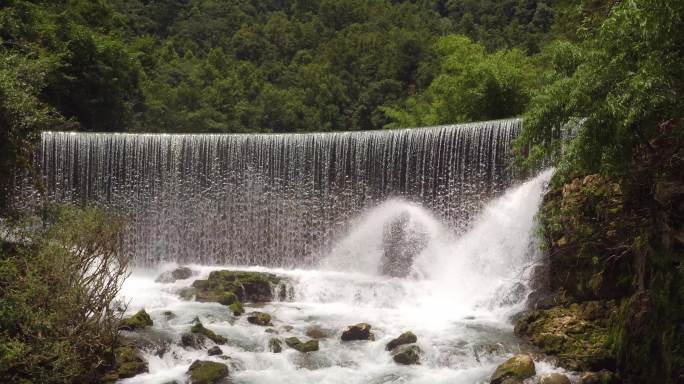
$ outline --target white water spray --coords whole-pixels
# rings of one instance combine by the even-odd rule
[[[145,307],[155,321],[154,332],[169,335],[172,343],[191,327],[191,319],[198,315],[204,325],[229,339],[229,345],[220,347],[233,363],[232,376],[233,383],[346,383],[438,383],[461,384],[486,383],[490,374],[508,355],[524,348],[514,336],[507,315],[521,304],[526,292],[511,300],[501,300],[512,285],[525,283],[524,267],[534,261],[530,245],[533,238],[534,218],[551,171],[545,171],[535,178],[512,189],[488,205],[463,236],[451,235],[427,210],[401,200],[391,200],[365,213],[355,224],[352,231],[338,244],[324,264],[332,270],[291,270],[257,267],[239,268],[251,270],[269,271],[289,278],[296,294],[292,302],[274,302],[257,308],[273,315],[274,328],[280,338],[295,336],[306,340],[307,327],[316,326],[330,333],[330,337],[320,340],[320,351],[305,355],[287,348],[280,354],[268,353],[267,342],[274,334],[247,323],[245,318],[232,318],[222,305],[179,300],[175,291],[190,284],[192,279],[171,284],[152,283],[152,275],[135,274],[125,285],[123,294],[132,299],[130,312]],[[427,245],[415,257],[410,276],[402,278],[380,275],[379,269],[385,256],[383,241],[385,223],[394,221],[401,213],[410,215],[405,227],[427,233]],[[225,361],[198,351],[173,345],[161,358],[152,352],[147,355],[151,372],[123,381],[127,383],[163,383],[172,380],[185,381],[184,373],[194,359]],[[418,344],[423,351],[420,366],[405,367],[395,364],[384,348],[385,343],[408,329],[418,334]],[[372,324],[377,342],[342,343],[339,338],[344,326],[362,321]],[[190,266],[204,278],[217,267]],[[537,364],[538,374],[555,370],[552,366],[542,362]],[[483,353],[482,346],[500,346],[498,353]],[[178,317],[168,321],[163,313],[172,310]]]

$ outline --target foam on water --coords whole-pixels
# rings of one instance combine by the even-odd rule
[[[222,304],[183,301],[177,294],[178,290],[191,284],[194,278],[169,284],[154,283],[154,279],[161,271],[139,270],[125,283],[122,295],[130,300],[130,313],[144,307],[155,321],[154,327],[146,332],[171,341],[171,345],[161,357],[148,352],[149,373],[126,379],[123,383],[163,383],[172,380],[184,381],[187,367],[196,359],[211,360],[230,364],[233,383],[441,383],[460,384],[485,383],[498,364],[511,354],[526,348],[513,334],[508,316],[520,308],[526,292],[525,267],[535,261],[530,246],[533,236],[534,218],[551,171],[545,171],[535,178],[510,190],[487,206],[463,235],[457,236],[449,231],[428,211],[415,204],[400,200],[390,200],[362,214],[347,234],[343,235],[331,254],[318,269],[286,269],[234,266],[190,266],[203,278],[216,268],[268,271],[288,278],[295,294],[291,301],[270,303],[245,309],[272,313],[274,326],[280,337],[296,336],[306,340],[307,327],[317,326],[329,332],[331,337],[320,340],[320,351],[304,354],[285,347],[281,354],[268,353],[267,344],[272,334],[264,332],[264,328],[247,323],[245,316],[234,318]],[[415,258],[410,274],[405,277],[382,276],[378,271],[383,256],[382,227],[400,211],[409,213],[408,227],[427,232],[427,245]],[[175,344],[182,333],[188,331],[196,315],[206,326],[229,340],[222,350],[231,360],[207,356],[205,351],[185,349]],[[385,343],[408,329],[414,332],[424,353],[418,366],[398,366],[384,349]],[[376,342],[340,342],[340,334],[346,326],[359,322],[371,323],[376,336]],[[482,351],[485,345],[498,345],[502,353],[489,354]],[[541,361],[536,367],[542,373],[557,369]],[[511,287],[517,284],[523,287],[518,294],[511,298]],[[173,311],[177,317],[167,321],[164,311]],[[161,269],[167,270],[176,266],[170,263]]]

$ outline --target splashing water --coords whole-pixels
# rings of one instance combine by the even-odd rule
[[[464,234],[454,234],[429,212],[416,204],[395,198],[366,211],[323,261],[320,269],[283,269],[260,267],[232,267],[240,269],[272,272],[288,278],[294,291],[292,301],[268,303],[257,308],[273,315],[273,327],[280,338],[295,336],[306,340],[307,327],[316,326],[330,335],[320,341],[320,350],[306,355],[285,347],[279,355],[267,351],[268,339],[274,335],[246,322],[245,317],[233,318],[222,305],[181,300],[176,291],[191,284],[192,279],[163,284],[152,281],[159,271],[138,271],[126,282],[122,294],[131,299],[130,313],[144,307],[153,317],[155,324],[148,332],[170,343],[162,357],[152,351],[146,354],[151,372],[122,381],[128,383],[160,383],[185,380],[184,372],[195,359],[212,360],[230,364],[233,383],[440,383],[461,384],[486,383],[497,365],[512,353],[526,349],[513,335],[508,316],[523,304],[526,291],[509,298],[512,285],[526,283],[525,266],[535,261],[530,246],[533,238],[534,218],[551,171],[545,171],[535,178],[512,189],[487,205]],[[395,222],[401,217],[401,230],[422,234],[423,247],[416,251],[407,277],[393,277],[382,274],[383,258],[387,257],[385,228]],[[223,350],[230,360],[207,356],[205,351],[184,349],[176,344],[181,334],[189,329],[195,315],[210,329],[230,340]],[[395,364],[384,347],[387,342],[407,330],[414,332],[423,351],[420,366],[402,366]],[[376,342],[341,343],[340,334],[344,327],[359,322],[370,322],[376,335]],[[544,362],[537,362],[538,374],[558,370]],[[215,267],[192,265],[204,279]],[[172,311],[177,317],[167,320],[164,311]]]
[[[96,204],[115,209],[129,217],[130,231],[124,235],[123,248],[139,266],[153,266],[162,262],[257,265],[298,268],[315,266],[329,254],[338,234],[349,231],[349,223],[361,212],[394,197],[414,202],[430,210],[453,231],[460,233],[481,208],[484,201],[499,195],[517,179],[512,167],[510,145],[522,125],[520,118],[505,120],[413,129],[375,131],[292,134],[144,134],[44,132],[35,167],[41,172],[49,200]],[[15,205],[30,205],[36,194],[29,181],[17,187]]]

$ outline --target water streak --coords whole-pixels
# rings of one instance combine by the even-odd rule
[[[462,232],[485,201],[502,193],[516,179],[511,164],[510,143],[520,129],[521,119],[506,120],[406,130],[296,134],[125,134],[44,132],[38,161],[50,200],[98,203],[126,213],[132,225],[125,239],[125,249],[139,265],[152,265],[167,261],[213,264],[256,265],[300,267],[315,265],[350,228],[350,220],[369,207],[373,207],[394,196],[420,204],[438,214],[438,219],[456,233]]]

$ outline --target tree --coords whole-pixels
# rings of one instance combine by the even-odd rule
[[[518,115],[523,112],[535,86],[534,63],[521,51],[516,49],[499,51],[487,55],[483,46],[473,42],[465,36],[451,35],[440,39],[434,46],[437,56],[441,58],[439,73],[424,93],[408,99],[401,108],[384,108],[385,113],[394,121],[386,127],[405,127],[421,125],[431,125],[504,118]]]
[[[549,48],[553,66],[549,75],[554,80],[532,100],[530,108],[525,115],[525,128],[517,143],[519,152],[528,151],[527,165],[549,156],[560,161],[560,177],[567,178],[577,174],[601,172],[607,175],[619,176],[629,167],[636,149],[642,147],[655,151],[650,142],[661,132],[663,123],[676,129],[674,133],[681,136],[684,111],[684,36],[676,31],[684,30],[684,2],[673,0],[633,0],[617,5],[604,22],[595,37],[577,46],[567,43],[558,43]],[[561,145],[561,139],[569,135],[573,137],[567,145]]]

